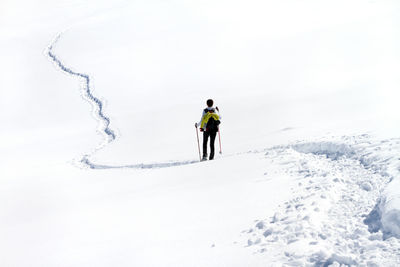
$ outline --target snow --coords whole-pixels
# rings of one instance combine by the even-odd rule
[[[387,236],[391,236],[400,237],[400,197],[399,190],[400,188],[399,179],[395,179],[397,180],[392,181],[383,194],[383,197],[380,203],[379,207],[381,216],[381,220],[382,230]]]
[[[0,31],[0,72],[0,152],[0,266],[396,266],[400,265],[400,184],[399,93],[400,41],[398,13],[400,6],[397,1],[271,1],[155,1],[62,0],[58,1],[6,1],[1,2]],[[198,120],[207,98],[213,98],[223,116],[221,131],[223,153],[213,161],[199,162],[194,124]]]
[[[271,160],[271,164],[282,164],[276,176],[290,174],[297,182],[297,186],[291,189],[291,198],[278,208],[281,212],[259,222],[247,232],[249,236],[248,244],[252,246],[257,253],[276,253],[276,263],[282,263],[292,266],[312,264],[319,266],[327,266],[335,263],[349,265],[394,265],[400,263],[397,251],[400,242],[396,239],[390,243],[382,242],[396,233],[389,223],[384,223],[386,211],[381,209],[387,206],[381,202],[378,209],[376,201],[383,195],[381,191],[385,188],[391,179],[386,173],[388,161],[381,165],[376,161],[374,167],[361,164],[360,157],[365,161],[368,156],[376,159],[382,156],[379,152],[371,153],[376,147],[376,143],[368,136],[339,137],[331,140],[298,143],[291,145],[273,147],[267,150],[266,156]],[[398,139],[386,140],[384,144],[392,147],[398,144]],[[379,232],[381,227],[380,236],[370,234]],[[391,221],[395,225],[399,225],[399,221]],[[283,157],[284,161],[276,160]],[[374,250],[373,254],[366,252]],[[366,191],[366,183],[369,187]]]

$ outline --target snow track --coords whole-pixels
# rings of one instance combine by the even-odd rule
[[[296,188],[292,188],[292,198],[281,205],[273,217],[269,219],[257,221],[255,225],[245,232],[249,236],[247,245],[253,248],[259,253],[267,253],[277,260],[274,264],[279,267],[283,262],[285,266],[337,266],[341,265],[352,266],[400,266],[400,240],[393,237],[393,231],[382,229],[382,207],[379,203],[386,186],[393,178],[388,172],[388,158],[377,157],[376,149],[381,143],[372,143],[366,135],[356,138],[346,137],[337,142],[313,142],[277,147],[267,150],[265,155],[271,165],[278,168],[270,174],[274,176],[290,175],[298,181]],[[391,140],[385,143],[388,147],[398,144],[398,140]],[[398,221],[394,220],[388,225],[398,225]]]
[[[96,164],[92,162],[86,157],[85,157],[80,161],[83,163],[88,166],[92,169],[109,169],[126,168],[145,169],[162,168],[178,166],[191,164],[198,163],[200,162],[198,161],[176,161],[160,163],[152,163],[146,164],[140,163],[142,164],[122,165],[110,165]]]
[[[84,87],[83,88],[83,95],[92,105],[94,109],[95,118],[101,123],[101,131],[105,134],[106,138],[105,142],[109,143],[116,139],[116,136],[114,132],[110,127],[110,118],[105,115],[103,111],[103,102],[98,98],[93,95],[90,85],[90,79],[89,75],[82,73],[76,72],[69,68],[64,65],[57,57],[53,52],[53,48],[58,41],[62,35],[58,35],[48,48],[47,54],[58,67],[63,71],[70,75],[78,77],[83,80]]]
[[[105,115],[103,110],[104,104],[98,97],[94,96],[90,84],[90,79],[89,75],[75,71],[63,64],[61,60],[57,57],[53,51],[54,47],[61,37],[60,33],[49,46],[47,50],[47,55],[59,69],[72,76],[80,78],[83,83],[83,98],[87,100],[93,107],[93,113],[95,118],[100,124],[99,130],[105,137],[104,142],[90,154],[85,154],[79,162],[92,169],[105,169],[128,168],[142,169],[163,168],[197,163],[199,161],[182,161],[164,162],[144,164],[144,163],[124,165],[111,165],[97,164],[89,160],[89,157],[97,151],[116,139],[117,137],[114,131],[110,127],[111,122],[109,117]]]

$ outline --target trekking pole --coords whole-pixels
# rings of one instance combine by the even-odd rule
[[[219,153],[222,154],[222,151],[221,140],[219,127],[218,126],[218,131],[219,143],[220,149]]]
[[[220,149],[219,153],[222,154],[222,149],[221,140],[219,126],[218,129],[218,133],[219,141]],[[219,109],[217,106],[216,109],[220,115],[220,113]]]
[[[199,156],[200,162],[201,160],[201,154],[199,141],[199,137],[197,127],[197,123],[195,126],[196,130],[197,140],[198,146]]]

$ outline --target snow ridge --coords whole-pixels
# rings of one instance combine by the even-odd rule
[[[83,87],[84,97],[93,105],[94,109],[95,118],[102,124],[102,132],[107,136],[106,142],[109,143],[116,139],[116,135],[110,127],[110,118],[106,116],[103,112],[103,102],[98,98],[93,95],[91,90],[90,83],[90,79],[89,75],[82,73],[77,72],[65,66],[56,56],[52,51],[55,44],[57,43],[61,36],[60,33],[51,44],[48,48],[48,55],[57,66],[63,71],[73,76],[76,76],[84,80],[84,89]]]
[[[317,155],[324,155],[328,158],[335,160],[339,159],[339,158],[344,156],[348,157],[352,157],[355,153],[351,147],[343,143],[332,142],[328,141],[324,141],[320,142],[313,142],[303,143],[297,144],[292,146],[293,149],[301,153],[309,153]]]

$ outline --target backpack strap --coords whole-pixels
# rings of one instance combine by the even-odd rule
[[[204,112],[206,114],[207,113],[210,112],[210,113],[215,113],[215,109],[213,108],[210,110],[208,108],[204,109]],[[211,111],[211,112],[210,112]]]

